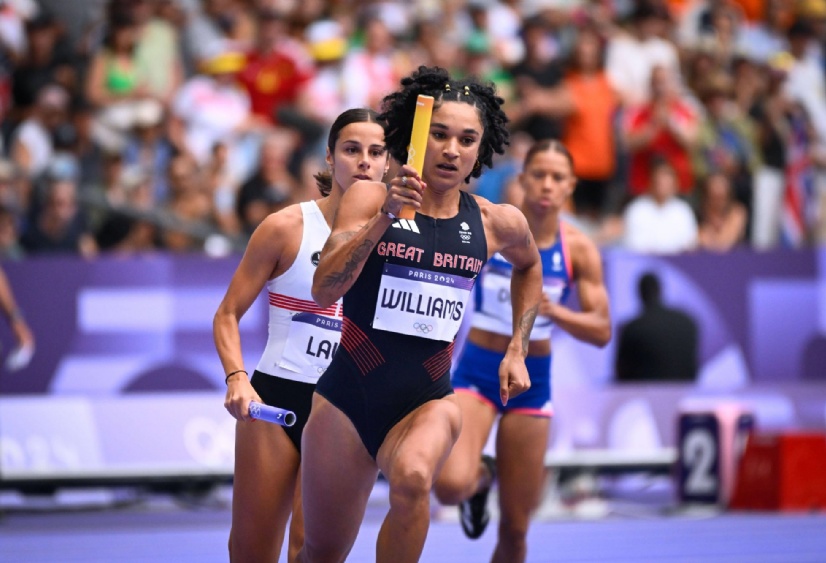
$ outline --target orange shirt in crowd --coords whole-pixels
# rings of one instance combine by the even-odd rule
[[[667,0],[667,4],[671,17],[674,18],[679,19],[684,10],[685,10],[693,4],[692,0]]]
[[[593,180],[600,180],[612,178],[615,168],[615,157],[614,136],[612,127],[614,116],[619,100],[618,96],[610,84],[607,75],[603,72],[595,75],[585,75],[573,73],[566,77],[564,83],[569,90],[575,106],[573,113],[568,116],[564,129],[564,142],[573,157],[575,173],[578,178]]]
[[[761,20],[763,18],[765,7],[765,0],[732,0],[734,4],[737,4],[742,10],[747,20],[752,22]]]

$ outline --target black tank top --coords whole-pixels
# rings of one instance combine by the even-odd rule
[[[451,219],[435,219],[418,213],[413,220],[396,219],[374,248],[356,282],[343,298],[344,320],[341,343],[364,376],[387,360],[397,369],[426,369],[432,379],[440,376],[449,370],[450,361],[440,357],[451,348],[463,316],[473,284],[487,258],[487,246],[480,209],[474,197],[461,191],[459,213]]]
[[[412,220],[397,219],[385,232],[369,256],[359,277],[343,299],[344,315],[340,345],[330,365],[318,381],[316,391],[349,417],[369,453],[375,460],[388,432],[408,414],[429,401],[440,399],[452,393],[449,374],[454,339],[466,307],[470,290],[487,258],[487,247],[480,210],[474,198],[461,191],[459,213],[451,219],[436,219],[419,214]]]

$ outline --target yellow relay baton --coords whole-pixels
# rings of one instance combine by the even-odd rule
[[[431,119],[433,110],[434,98],[426,95],[418,95],[416,103],[410,142],[408,146],[408,155],[407,164],[413,166],[421,177],[423,168]],[[405,205],[401,211],[399,217],[406,219],[414,219],[415,215],[415,208]]]

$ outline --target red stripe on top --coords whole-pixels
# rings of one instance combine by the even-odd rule
[[[341,341],[342,345],[357,365],[362,374],[365,375],[380,365],[384,363],[384,358],[376,347],[369,339],[367,335],[354,323],[346,317],[344,317],[342,326]]]
[[[378,365],[384,362],[384,359],[376,346],[370,341],[368,336],[353,322],[349,319],[345,317],[343,320],[342,331],[342,337],[346,331],[348,342],[352,342],[355,347],[363,348],[365,353],[369,356],[371,361]]]
[[[449,369],[452,359],[452,354],[454,347],[454,342],[451,342],[448,347],[426,360],[423,364],[424,367],[433,380],[437,379],[446,373]]]
[[[328,316],[341,317],[341,308],[339,304],[335,304],[325,308],[320,308],[314,301],[301,299],[278,293],[269,292],[269,304],[281,308],[299,312],[308,312]]]
[[[564,226],[560,223],[559,232],[560,240],[563,252],[563,256],[568,277],[569,282],[573,283],[574,279],[574,274],[572,265],[571,260],[571,256],[570,249],[568,245],[567,238],[564,234]]]
[[[451,363],[451,358],[447,357],[449,358],[444,359],[442,363],[433,366],[429,373],[433,382],[448,373]]]

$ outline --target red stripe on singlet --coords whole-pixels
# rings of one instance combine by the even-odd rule
[[[368,336],[353,322],[345,316],[343,320],[341,338],[341,344],[354,360],[362,374],[365,375],[380,365],[384,363],[384,358],[374,344],[370,341]]]
[[[341,316],[341,310],[339,304],[335,304],[325,308],[320,308],[314,301],[301,299],[278,293],[269,292],[268,295],[270,305],[293,311],[314,313],[321,315],[337,317]]]
[[[452,359],[452,353],[454,348],[454,344],[452,341],[448,347],[434,355],[423,363],[423,366],[434,381],[449,371]]]

